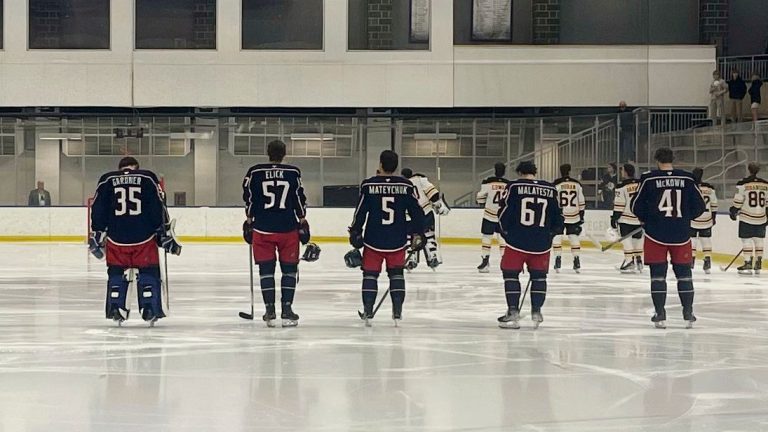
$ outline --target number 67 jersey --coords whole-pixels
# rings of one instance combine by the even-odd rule
[[[677,169],[665,171],[655,170],[643,174],[640,180],[640,186],[637,193],[631,202],[631,210],[644,225],[645,235],[657,243],[665,245],[683,245],[691,239],[689,231],[691,221],[700,216],[706,209],[705,203],[701,193],[691,173]]]
[[[243,198],[246,205],[246,215],[253,220],[252,226],[255,231],[261,233],[284,233],[298,230],[300,220],[306,216],[306,197],[302,186],[300,169],[295,166],[277,163],[256,164],[248,170],[243,182]]]
[[[509,248],[527,253],[536,254],[546,253],[551,249],[553,236],[562,232],[564,228],[562,211],[559,205],[556,188],[548,182],[539,180],[519,179],[510,182],[503,196],[499,213],[499,223],[502,230],[502,234]]]

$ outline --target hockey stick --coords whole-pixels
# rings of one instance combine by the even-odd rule
[[[743,249],[737,253],[726,267],[720,266],[720,270],[724,272],[726,272],[735,262],[742,254],[743,253]]]
[[[250,288],[250,314],[243,312],[239,312],[239,317],[245,319],[250,320],[254,320],[254,285],[253,266],[254,268],[253,260],[253,256],[251,252],[250,244],[248,248],[249,260]]]
[[[522,307],[525,301],[526,296],[532,281],[529,277],[529,280],[527,284],[524,292],[520,300],[520,305],[519,303],[518,310],[521,317],[522,315]]]
[[[390,291],[390,288],[387,288],[387,289],[378,303],[373,312],[370,318],[372,319],[376,314],[382,305],[384,300],[385,300],[388,295]],[[358,311],[358,316],[359,314],[360,319],[365,319],[365,316],[363,312]]]
[[[615,245],[620,243],[628,238],[629,238],[635,235],[639,232],[642,231],[643,227],[639,225],[639,227],[635,229],[629,233],[612,242],[607,245],[601,247],[601,252],[605,252],[607,250],[611,248]]]
[[[170,314],[170,305],[169,288],[168,265],[168,254],[167,250],[164,250],[164,271],[165,275],[163,286],[164,291],[163,296],[165,300],[164,304],[166,316]]]

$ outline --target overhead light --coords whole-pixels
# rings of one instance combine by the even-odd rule
[[[40,133],[37,139],[44,140],[82,140],[82,134],[74,133]]]
[[[459,136],[455,133],[415,133],[414,136],[414,140],[424,141],[441,140],[456,140]]]
[[[213,136],[213,132],[183,132],[181,133],[170,133],[169,136],[170,139],[211,139]]]
[[[292,141],[334,141],[334,134],[305,133],[294,133],[289,136]]]

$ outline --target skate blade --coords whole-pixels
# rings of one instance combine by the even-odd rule
[[[498,326],[503,329],[520,329],[520,326],[518,321],[511,321],[509,322],[500,322],[499,321]]]
[[[372,327],[372,323],[369,319],[365,318],[367,319],[364,319],[364,323],[365,327],[370,327],[368,328]]]
[[[149,328],[154,328],[156,323],[159,320],[156,318],[149,321]]]
[[[399,327],[399,326],[401,319],[393,319],[394,325],[394,327]]]
[[[271,320],[267,319],[269,320],[265,320],[265,323],[268,328],[275,328],[276,326],[275,320]]]
[[[686,325],[685,328],[688,329],[692,329],[694,321],[690,320],[691,321],[686,321]]]
[[[541,324],[541,322],[539,321],[533,321],[533,329],[536,330],[538,329]]]
[[[704,269],[705,274],[711,274],[711,270],[710,269],[706,269],[705,271]]]
[[[554,271],[559,274],[560,272],[560,268],[555,268]]]
[[[666,329],[666,326],[665,321],[657,321],[659,322],[654,322],[654,327],[658,329]]]
[[[479,273],[484,274],[486,274],[490,272],[489,269],[485,268],[486,269],[478,269]]]
[[[296,327],[298,324],[298,320],[284,319],[282,321],[282,327],[285,328],[292,327]]]
[[[578,274],[582,273],[581,272],[581,270],[579,269],[574,269],[574,272]]]
[[[750,270],[739,270],[738,273],[740,275],[751,275],[754,273]]]

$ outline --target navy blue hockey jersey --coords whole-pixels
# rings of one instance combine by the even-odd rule
[[[364,228],[364,242],[366,246],[372,249],[385,252],[403,249],[408,241],[407,236],[412,232],[423,232],[424,220],[424,213],[417,199],[414,185],[407,179],[397,176],[374,176],[362,182],[360,189],[360,198],[355,213],[351,229],[360,231]]]
[[[531,253],[543,253],[551,250],[552,240],[554,235],[563,231],[564,221],[555,186],[545,181],[539,180],[518,179],[510,182],[505,192],[505,196],[501,203],[499,214],[499,223],[501,227],[503,236],[508,246],[519,251]]]
[[[300,220],[306,217],[306,197],[302,186],[300,169],[291,165],[272,163],[255,165],[248,170],[243,183],[243,197],[246,207],[246,215],[253,220],[253,229],[258,232],[265,233],[281,233],[293,231],[298,229]]]
[[[106,231],[109,239],[114,243],[122,245],[133,245],[145,242],[156,234],[157,230],[161,228],[164,222],[165,210],[162,191],[157,177],[153,172],[145,170],[136,170],[124,169],[105,174],[99,179],[91,211],[91,230],[96,231]]]
[[[659,243],[667,245],[680,245],[689,241],[689,230],[691,221],[701,215],[706,207],[701,193],[691,173],[677,169],[666,171],[656,170],[645,173],[641,176],[638,192],[631,200],[631,210],[644,225],[645,234],[651,239]]]

